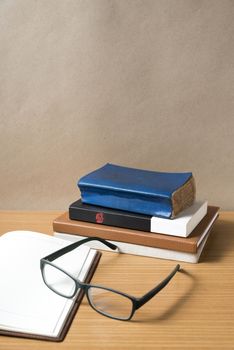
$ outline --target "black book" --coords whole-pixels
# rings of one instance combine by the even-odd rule
[[[151,220],[152,216],[114,209],[86,204],[82,203],[81,199],[80,199],[73,203],[69,207],[69,218],[72,220],[84,221],[92,223],[100,224],[104,225],[113,226],[150,232],[151,228]]]

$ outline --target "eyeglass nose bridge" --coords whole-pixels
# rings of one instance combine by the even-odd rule
[[[91,285],[84,283],[78,280],[76,280],[77,290],[78,292],[78,289],[81,289],[88,300],[89,304],[90,303],[88,295],[88,290],[90,289]]]

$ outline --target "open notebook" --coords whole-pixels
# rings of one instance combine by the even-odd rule
[[[41,276],[40,265],[40,259],[45,256],[69,244],[67,241],[40,233],[28,231],[13,231],[7,233],[0,237],[0,274],[1,278],[0,299],[0,334],[61,341],[64,337],[77,310],[83,295],[81,291],[75,299],[68,299],[58,295],[49,289],[44,283]],[[83,244],[82,246],[56,260],[56,264],[71,273],[75,277],[82,281],[89,282],[94,272],[100,257],[100,253]]]

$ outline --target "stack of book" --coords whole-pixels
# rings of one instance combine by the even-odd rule
[[[197,263],[203,250],[218,214],[219,207],[208,205],[207,201],[196,200],[195,183],[192,173],[165,173],[129,168],[111,164],[106,165],[86,175],[79,180],[78,184],[81,194],[81,198],[69,206],[69,210],[54,220],[53,224],[54,234],[61,238],[76,241],[88,237],[98,237],[106,239],[117,245],[120,252],[166,259]],[[90,247],[103,249],[104,248],[93,240]]]

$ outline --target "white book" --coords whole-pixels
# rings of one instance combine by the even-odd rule
[[[71,243],[70,242],[44,234],[30,231],[13,231],[5,234],[0,237],[0,274],[1,278],[0,299],[0,333],[12,334],[16,332],[20,336],[22,335],[32,337],[44,338],[52,340],[62,340],[60,337],[72,311],[76,308],[75,303],[78,298],[68,299],[58,295],[49,289],[44,283],[41,275],[40,264],[40,259],[53,252]],[[95,259],[96,251],[90,248],[86,245],[82,245],[73,251],[57,259],[59,266],[71,273],[81,281],[85,280]]]
[[[181,237],[188,237],[194,229],[204,217],[207,213],[207,208],[208,204],[207,201],[196,201],[193,205],[183,211],[173,219],[167,219],[153,216],[151,219],[151,227],[150,231],[157,233]]]
[[[191,263],[198,263],[201,254],[208,238],[211,230],[208,230],[199,245],[196,253],[191,253],[172,250],[152,247],[128,243],[117,241],[107,240],[110,242],[118,246],[118,251],[112,251],[112,250],[96,241],[92,241],[87,243],[90,247],[101,250],[106,250],[114,252],[125,253],[135,255],[164,259],[171,260],[181,261]],[[55,237],[73,242],[81,240],[88,237],[83,236],[64,233],[54,232]]]

